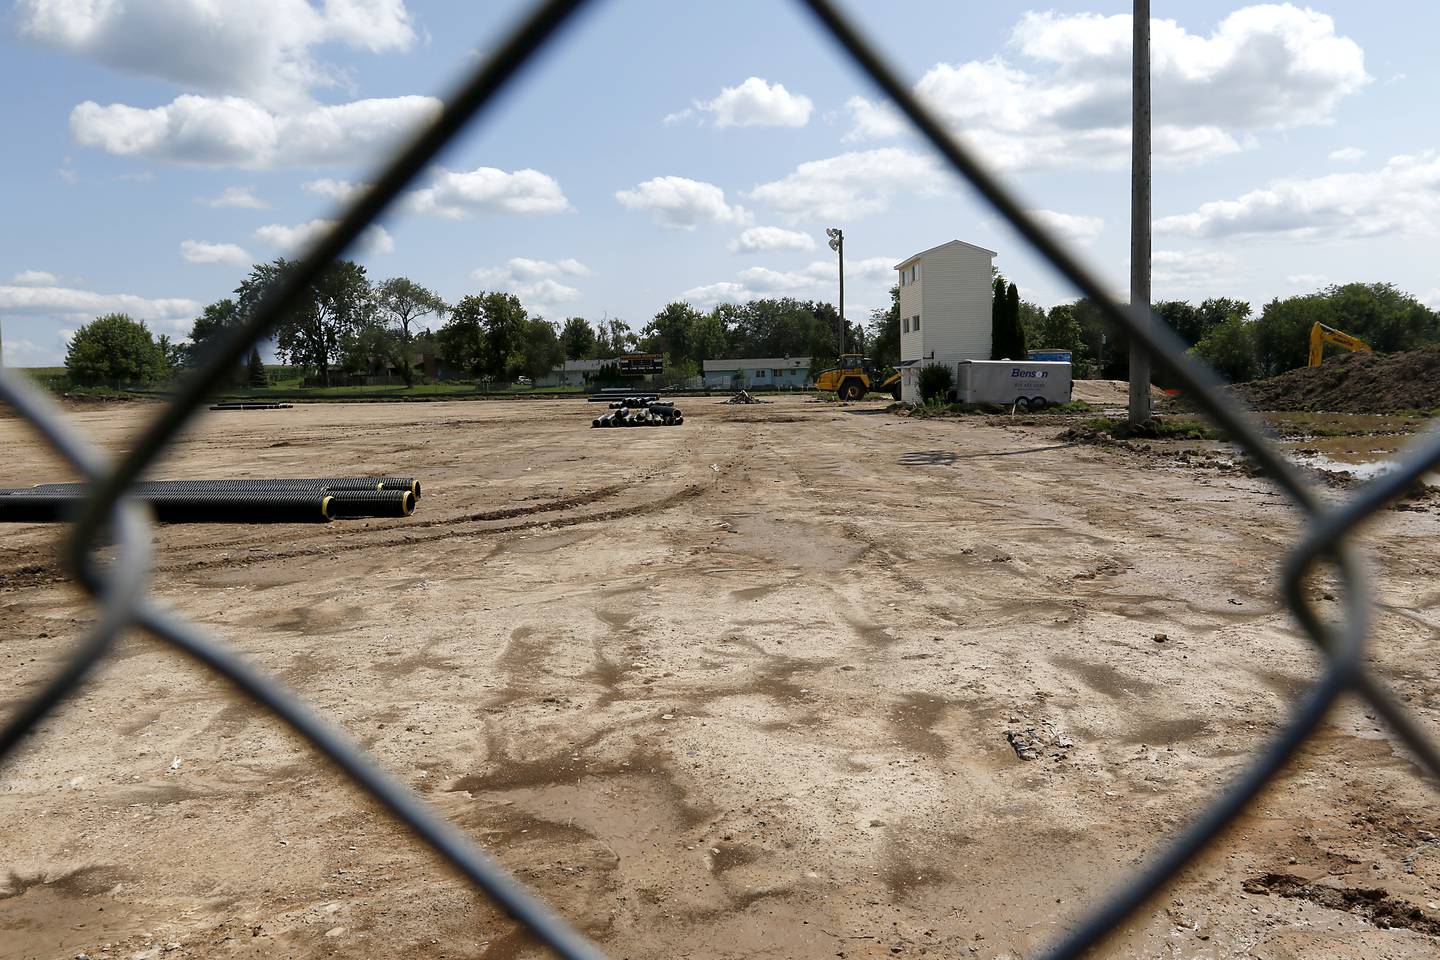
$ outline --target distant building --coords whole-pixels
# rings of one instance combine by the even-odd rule
[[[908,401],[919,401],[919,370],[933,361],[952,366],[960,360],[990,360],[992,337],[992,265],[996,252],[957,239],[915,254],[896,266],[899,282],[900,344],[902,398]]]
[[[567,360],[537,381],[536,386],[543,387],[572,386],[585,386],[588,377],[593,378],[599,371],[602,364],[615,362],[596,359],[583,359],[579,360]]]
[[[808,387],[811,382],[809,373],[810,357],[786,357],[782,358],[763,358],[708,360],[703,361],[703,380],[706,388],[719,389],[785,388],[802,389]]]

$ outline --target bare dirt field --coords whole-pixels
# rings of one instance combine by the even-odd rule
[[[291,410],[210,415],[174,446],[158,477],[415,473],[425,490],[415,517],[292,527],[169,526],[158,531],[155,592],[285,681],[617,958],[1033,957],[1178,828],[1244,765],[1316,671],[1316,658],[1275,599],[1276,565],[1297,531],[1288,503],[1262,480],[1197,462],[1059,441],[1060,417],[921,420],[797,397],[751,407],[688,399],[679,429],[590,430],[596,406],[577,401],[298,406]],[[540,955],[524,937],[279,726],[177,655],[134,637],[0,775],[0,958],[505,958]],[[1440,951],[1440,798],[1369,713],[1348,703],[1234,831],[1103,950],[1115,957],[1423,958]],[[1379,601],[1373,658],[1423,723],[1440,736],[1440,538],[1435,506],[1386,512],[1366,533]],[[57,527],[11,526],[0,559],[0,710],[10,710],[59,664],[91,614],[52,562]],[[66,477],[14,419],[0,419],[7,486]],[[154,407],[130,404],[78,409],[73,417],[115,450]]]

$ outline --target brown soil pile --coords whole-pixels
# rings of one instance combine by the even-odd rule
[[[1424,411],[1440,408],[1440,347],[1428,347],[1396,354],[1347,354],[1330,359],[1317,368],[1299,368],[1269,379],[1238,385],[1234,389],[1238,397],[1260,410],[1303,410],[1354,413],[1387,413],[1411,410]]]

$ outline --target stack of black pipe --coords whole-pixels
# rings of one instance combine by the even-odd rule
[[[592,419],[593,428],[620,427],[671,426],[683,424],[684,418],[679,408],[669,403],[663,403],[653,398],[633,406],[627,401],[611,404],[614,412]]]
[[[287,403],[256,401],[228,402],[223,401],[210,406],[209,409],[213,411],[220,411],[233,410],[237,411],[246,410],[275,409],[289,409],[293,406]]]
[[[293,479],[142,481],[129,488],[136,499],[148,505],[160,523],[271,523],[326,522],[338,518],[410,516],[420,495],[420,483],[412,477],[338,477]],[[91,491],[86,483],[51,483],[28,488],[0,489],[0,522],[54,522],[70,520]]]

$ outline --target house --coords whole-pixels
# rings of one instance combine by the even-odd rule
[[[735,389],[778,388],[801,389],[808,387],[810,382],[810,357],[786,357],[782,358],[762,358],[707,360],[703,361],[703,376],[705,387],[713,389]]]
[[[589,378],[593,378],[605,363],[614,363],[614,360],[588,359],[567,360],[537,381],[536,386],[543,387],[573,387],[584,386]]]
[[[997,252],[957,239],[915,254],[896,266],[899,285],[901,398],[917,403],[919,399],[919,369],[933,361],[952,366],[960,360],[989,360],[991,355],[993,259]]]

